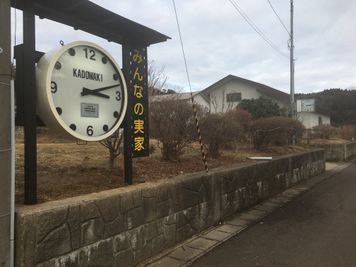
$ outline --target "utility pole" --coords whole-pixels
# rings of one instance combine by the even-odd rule
[[[11,236],[10,238],[12,215],[11,211],[12,209],[12,198],[11,194],[12,190],[12,184],[11,180],[12,174],[13,155],[12,124],[12,116],[11,105],[12,101],[11,80],[11,59],[10,12],[10,0],[0,0],[0,266],[4,267],[8,267],[13,263],[10,256],[11,252]]]
[[[293,19],[294,21],[293,15],[294,17],[294,7],[293,0],[290,0],[290,49],[290,116],[294,119],[296,119],[295,105],[294,92],[294,30]]]

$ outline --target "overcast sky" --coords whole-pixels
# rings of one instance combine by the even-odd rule
[[[236,0],[237,4],[264,33],[287,57],[281,55],[270,47],[244,20],[228,0],[176,0],[176,1],[193,90],[202,90],[227,75],[231,74],[262,83],[289,93],[289,65],[288,34],[279,22],[266,0]],[[341,88],[356,89],[356,1],[350,0],[295,0],[295,79],[295,91],[301,93],[314,92],[329,88]],[[172,0],[93,0],[92,2],[171,37],[167,42],[150,46],[148,56],[159,67],[163,65],[171,87],[181,87],[189,91],[174,13]],[[77,40],[87,40],[96,42],[111,52],[121,65],[121,51],[120,46],[73,29],[50,21],[37,19],[37,49],[44,52],[59,46],[59,41],[62,40],[66,43]],[[289,30],[290,10],[290,0],[269,0]],[[17,43],[21,43],[22,25],[21,12],[17,12]]]

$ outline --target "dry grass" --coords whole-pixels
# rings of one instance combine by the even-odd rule
[[[108,152],[106,148],[98,143],[88,143],[84,145],[79,145],[75,142],[55,138],[45,132],[38,135],[38,198],[39,202],[43,202],[120,187],[124,186],[123,169],[123,160],[121,156],[116,160],[114,168],[108,168]],[[133,175],[134,183],[139,183],[149,181],[156,181],[162,179],[171,179],[180,174],[204,171],[204,167],[201,158],[198,144],[191,144],[187,149],[179,162],[170,162],[161,160],[159,148],[157,146],[157,142],[151,141],[156,148],[153,154],[145,158],[138,158],[133,160]],[[274,147],[262,152],[253,151],[249,146],[241,146],[237,151],[231,150],[224,150],[220,159],[208,159],[208,164],[210,169],[248,161],[247,157],[254,156],[275,156],[302,151],[303,147]],[[24,146],[22,142],[18,140],[16,147],[16,203],[23,203],[24,177],[23,169],[24,165]],[[22,136],[16,136],[20,139]]]
[[[350,141],[340,138],[338,138],[334,137],[336,138],[324,139],[311,139],[309,142],[309,144],[314,144],[312,145],[317,144],[342,144],[349,143]]]

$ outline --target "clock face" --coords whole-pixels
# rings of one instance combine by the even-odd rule
[[[88,141],[96,141],[104,139],[113,133],[119,126],[125,113],[127,100],[126,87],[121,71],[112,58],[108,54],[98,47],[81,42],[84,44],[68,45],[54,58],[49,66],[50,70],[47,80],[47,97],[52,110],[57,120],[66,131],[77,138]]]

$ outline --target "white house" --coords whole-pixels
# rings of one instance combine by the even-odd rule
[[[210,86],[204,90],[199,93],[204,96],[208,99],[210,112],[216,113],[221,112],[225,112],[234,108],[239,104],[241,100],[246,99],[256,99],[260,97],[264,97],[269,98],[273,100],[278,103],[281,108],[288,108],[289,98],[288,94],[268,86],[256,82],[232,75],[229,75],[224,78],[218,81]]]
[[[287,111],[289,108],[290,103],[289,94],[263,84],[232,75],[229,75],[218,81],[204,90],[200,92],[201,95],[205,95],[209,102],[209,106],[210,112],[216,113],[219,112],[225,112],[234,108],[244,99],[256,99],[260,97],[265,97],[274,100],[279,106]],[[315,108],[315,101],[305,99],[297,101],[297,119],[308,129],[322,124],[326,125],[330,125],[330,117],[324,114],[320,114]]]
[[[330,117],[327,115],[321,114],[320,112],[316,112],[316,110],[315,99],[300,99],[298,100],[297,101],[297,119],[301,122],[302,122],[306,129],[310,129],[316,126],[323,125],[330,125]]]
[[[207,111],[214,113],[225,112],[235,108],[243,99],[257,99],[261,97],[266,97],[276,102],[279,106],[287,111],[289,108],[290,103],[289,94],[263,84],[232,75],[228,75],[201,91],[193,93],[193,98],[195,102],[201,106]],[[297,100],[297,119],[302,122],[304,126],[308,129],[321,124],[330,124],[330,117],[316,112],[314,102],[306,100]],[[187,101],[191,99],[191,93],[179,93],[175,94],[159,95],[151,97],[150,102],[154,102],[177,99]]]

